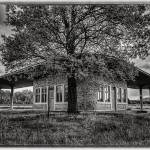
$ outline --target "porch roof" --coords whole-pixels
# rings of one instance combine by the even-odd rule
[[[21,68],[23,69],[20,69],[7,73],[0,75],[0,90],[1,88],[6,89],[10,89],[12,85],[13,86],[15,87],[13,88],[21,88],[31,86],[33,86],[33,80],[26,78],[22,78],[17,80],[13,79],[12,80],[8,80],[7,77],[10,77],[16,75],[24,75],[24,72],[26,68]],[[150,89],[150,74],[138,68],[139,74],[140,75],[136,76],[134,81],[127,81],[127,86],[128,88],[139,89],[139,88],[141,85],[143,89]],[[38,63],[35,65],[31,67],[33,67],[38,65],[42,63]]]
[[[16,89],[17,88],[21,88],[31,86],[33,86],[33,80],[32,80],[25,78],[15,80],[15,79],[8,80],[6,77],[5,73],[4,75],[0,76],[0,89],[11,89],[11,85],[12,86]],[[20,73],[20,75],[23,75],[23,73]]]
[[[150,89],[150,74],[138,68],[139,73],[140,74],[136,76],[134,81],[127,81],[127,84],[128,88],[136,89],[140,89],[138,88],[142,87],[142,89]]]
[[[26,63],[23,67],[19,68],[16,68],[16,69],[6,73],[0,75],[0,89],[11,89],[11,86],[14,86],[15,89],[20,88],[31,86],[33,86],[33,81],[32,79],[28,79],[26,75],[26,77],[27,78],[18,78],[18,80],[16,80],[13,78],[12,80],[8,80],[7,77],[18,76],[25,76],[26,74],[25,75],[25,70],[31,68],[33,68],[37,66],[41,65],[45,63],[45,61],[42,61],[36,60],[32,62],[31,63],[26,65]]]

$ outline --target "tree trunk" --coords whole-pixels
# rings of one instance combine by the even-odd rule
[[[68,114],[77,114],[78,113],[77,108],[77,93],[76,84],[76,80],[74,75],[73,75],[69,77],[68,78]]]

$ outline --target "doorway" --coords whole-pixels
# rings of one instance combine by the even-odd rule
[[[116,110],[114,111],[118,110],[116,108],[116,87],[113,87],[112,85],[111,89],[112,103],[112,110]]]
[[[48,108],[50,111],[54,111],[54,87],[49,87],[49,89],[48,94],[49,92],[48,96],[49,94],[48,99]]]

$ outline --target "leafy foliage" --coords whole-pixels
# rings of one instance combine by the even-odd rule
[[[10,5],[6,7],[7,12],[7,16],[6,24],[14,27],[15,34],[8,36],[3,35],[4,44],[0,47],[3,52],[3,63],[9,68],[16,67],[16,62],[20,62],[27,61],[33,60],[38,58],[45,60],[51,64],[56,64],[55,67],[64,71],[69,75],[73,72],[77,75],[87,75],[90,73],[101,71],[100,74],[112,73],[112,76],[117,73],[120,78],[126,79],[124,73],[129,71],[131,66],[124,64],[120,61],[116,64],[121,64],[122,71],[118,70],[117,65],[108,70],[108,65],[105,65],[106,62],[102,59],[96,59],[92,54],[102,54],[105,56],[114,56],[129,63],[129,58],[134,58],[138,55],[143,58],[148,55],[149,38],[148,35],[149,31],[148,24],[148,15],[143,15],[147,9],[147,5],[69,5],[65,6],[57,5]],[[68,72],[67,68],[71,68],[71,72]],[[133,73],[129,74],[128,78],[130,78]],[[89,53],[92,53],[90,56]]]
[[[20,91],[14,93],[14,95],[13,100],[14,104],[32,104],[33,102],[33,92],[32,92],[29,90],[23,90],[22,92]],[[2,89],[1,93],[0,102],[2,104],[9,104],[10,102],[10,91],[6,91],[8,90],[4,91]]]

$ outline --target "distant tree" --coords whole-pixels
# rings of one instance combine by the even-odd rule
[[[149,20],[150,14],[148,13],[149,5],[113,5],[115,4],[107,5],[99,5],[10,5],[6,6],[7,16],[6,24],[14,27],[14,34],[8,36],[2,35],[4,42],[1,47],[3,62],[8,69],[16,67],[16,63],[23,66],[25,61],[35,60],[39,59],[47,62],[41,72],[39,68],[35,70],[31,73],[27,70],[30,77],[34,79],[37,75],[48,74],[50,69],[54,70],[57,73],[62,73],[66,75],[68,79],[68,113],[77,113],[77,94],[76,83],[78,78],[83,79],[94,75],[98,75],[102,78],[106,79],[111,78],[115,80],[118,79],[123,80],[134,79],[135,69],[130,62],[131,59],[138,56],[141,58],[148,56],[149,44],[150,39]],[[109,55],[118,59],[107,59]]]
[[[14,103],[19,104],[32,104],[33,102],[33,92],[32,92],[29,90],[23,90],[22,92],[20,91],[14,93]]]
[[[9,103],[10,99],[10,91],[7,90],[3,91],[5,90],[1,90],[0,103],[1,104],[9,104],[10,102]]]

